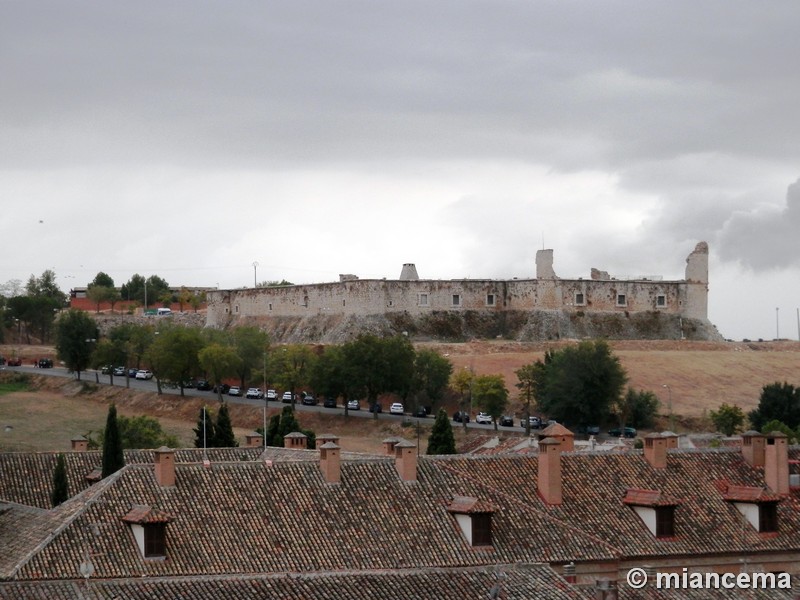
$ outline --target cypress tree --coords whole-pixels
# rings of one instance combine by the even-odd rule
[[[196,434],[195,441],[195,448],[211,447],[215,447],[215,443],[216,437],[214,424],[208,408],[204,406],[200,410],[196,428],[193,430]],[[204,422],[205,424],[205,431],[204,428]],[[204,436],[204,430],[205,432],[205,439]]]
[[[51,494],[51,503],[54,508],[68,499],[68,484],[65,457],[63,454],[58,454],[57,461],[53,476],[53,486]]]
[[[447,454],[456,454],[455,441],[451,425],[447,415],[444,409],[440,409],[437,415],[428,440],[427,454],[432,455],[438,454],[442,455]]]
[[[215,429],[215,447],[237,447],[238,443],[235,438],[228,410],[227,403],[222,403],[218,411]]]
[[[283,439],[279,432],[281,419],[279,414],[273,414],[270,419],[266,435],[266,444],[269,446],[283,446]]]
[[[120,469],[125,465],[122,442],[117,421],[117,414],[115,404],[112,403],[109,408],[103,439],[102,470],[102,477],[104,478],[112,474]]]

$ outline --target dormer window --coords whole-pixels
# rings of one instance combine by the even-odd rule
[[[663,539],[674,538],[676,534],[675,521],[675,509],[679,503],[675,500],[669,498],[657,490],[633,489],[628,489],[622,503],[630,506],[657,539]]]
[[[780,497],[761,487],[747,486],[726,485],[724,489],[724,499],[732,503],[748,522],[754,528],[760,533],[778,533],[778,514],[777,507]]]
[[[148,559],[158,559],[166,557],[166,525],[172,520],[171,516],[164,512],[144,505],[135,505],[121,520],[129,524],[142,557]]]
[[[490,504],[469,496],[455,496],[447,507],[448,511],[454,515],[464,537],[471,546],[475,547],[492,545],[492,518],[495,508]]]

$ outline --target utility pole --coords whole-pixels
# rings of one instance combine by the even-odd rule
[[[253,261],[252,265],[254,269],[254,288],[258,287],[257,286],[257,268],[259,265],[258,261]]]

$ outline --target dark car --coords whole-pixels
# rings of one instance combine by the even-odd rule
[[[323,406],[326,408],[337,408],[337,403],[336,398],[328,398],[326,397],[323,402]]]
[[[456,411],[453,416],[453,421],[461,423],[470,423],[470,418],[469,414],[463,411]]]
[[[136,368],[129,368],[127,372],[128,377],[131,378],[135,378],[138,371],[138,369]]]
[[[610,430],[608,432],[609,435],[615,437],[620,437],[624,435],[625,438],[635,438],[637,435],[637,429],[630,427],[625,427],[624,432],[618,427]]]
[[[427,417],[429,413],[426,407],[420,406],[414,411],[413,416],[419,418],[423,418]]]
[[[513,416],[508,415],[504,415],[500,418],[499,425],[509,427],[514,426],[514,421]]]
[[[38,360],[38,367],[41,368],[52,368],[53,366],[53,360],[48,358],[43,358]]]
[[[22,364],[22,359],[19,357],[14,357],[7,359],[7,365],[10,366],[21,366]]]
[[[215,393],[228,394],[228,393],[230,389],[230,385],[223,383],[218,386],[214,386],[211,390]]]
[[[381,404],[376,402],[369,407],[369,412],[378,413],[382,413],[382,406]]]
[[[318,401],[317,400],[313,395],[309,394],[305,394],[302,399],[302,404],[307,405],[317,405]]]
[[[205,391],[209,391],[213,388],[212,387],[211,383],[204,379],[201,379],[196,382],[196,389],[198,390]]]
[[[589,435],[600,435],[600,427],[596,425],[584,425],[578,427],[578,433],[581,433]]]

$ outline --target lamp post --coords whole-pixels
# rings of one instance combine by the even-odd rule
[[[259,265],[258,261],[253,261],[252,265],[254,269],[254,288],[258,287],[257,286],[257,268]]]
[[[672,402],[672,398],[671,387],[667,384],[661,385],[668,390],[668,405],[670,424],[670,431],[675,433],[674,428],[674,419]]]

